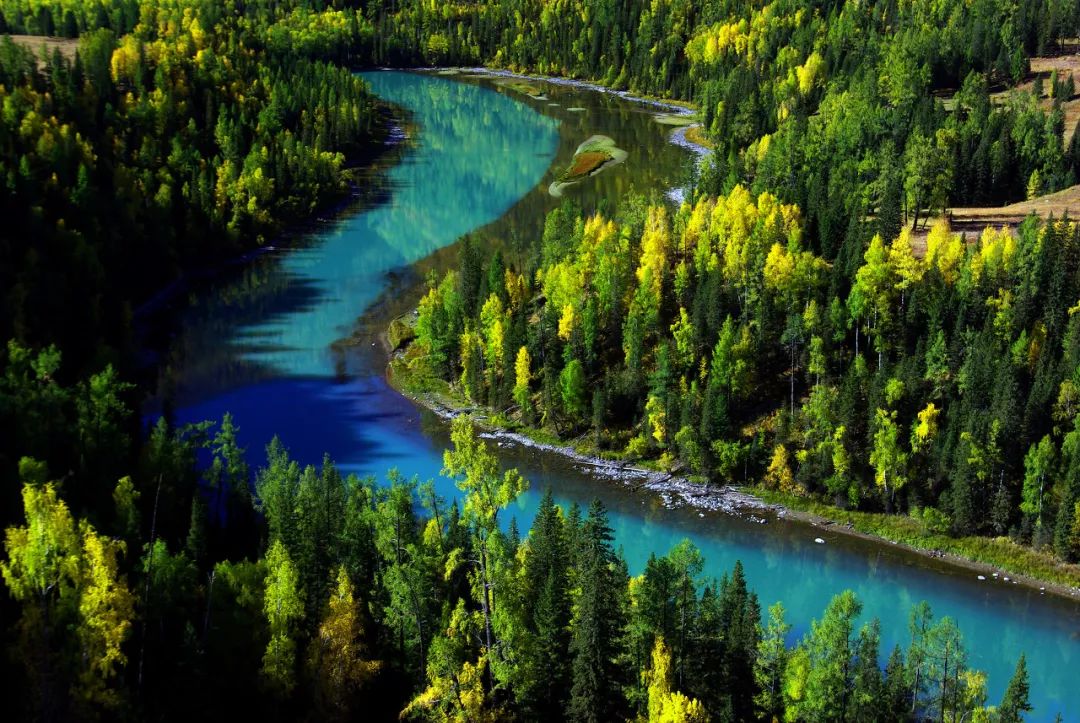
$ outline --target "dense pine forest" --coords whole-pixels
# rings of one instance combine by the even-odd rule
[[[957,624],[920,604],[910,611],[910,644],[888,651],[852,592],[838,594],[797,641],[781,604],[761,606],[738,565],[719,580],[706,578],[701,552],[683,542],[631,578],[601,506],[561,509],[547,497],[529,531],[507,516],[528,481],[501,467],[466,419],[455,420],[442,474],[457,481],[459,499],[443,500],[421,480],[343,476],[331,460],[305,467],[274,439],[261,469],[250,469],[231,417],[180,427],[164,417],[143,430],[133,317],[138,307],[185,272],[258,248],[294,223],[360,190],[354,169],[383,147],[387,112],[351,71],[362,66],[480,65],[579,78],[695,104],[713,150],[683,206],[636,198],[603,213],[568,203],[549,215],[543,235],[492,259],[466,239],[458,268],[431,282],[398,370],[415,384],[500,410],[499,421],[697,478],[905,518],[941,535],[1003,537],[1070,562],[1080,559],[1080,230],[1066,218],[1031,218],[1016,228],[954,233],[944,217],[953,206],[997,206],[1069,188],[1080,180],[1080,140],[1066,128],[1065,105],[1077,96],[1071,75],[1030,79],[1030,58],[1076,52],[1080,7],[1074,0],[714,0],[432,3],[409,0],[0,0],[0,33],[68,38],[48,51],[0,36],[0,339],[0,523],[6,528],[2,560],[6,717],[29,720],[310,719],[784,721],[1021,721],[1030,708],[1024,657],[1001,700],[987,701],[985,676],[968,665]]]

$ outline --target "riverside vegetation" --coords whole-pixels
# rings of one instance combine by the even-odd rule
[[[874,3],[857,11],[843,2],[812,10],[801,2],[775,2],[757,8],[728,3],[706,4],[697,15],[678,2],[645,12],[638,28],[679,28],[647,56],[621,53],[592,29],[600,13],[544,20],[531,31],[592,40],[543,53],[544,41],[511,46],[499,58],[526,68],[582,74],[636,90],[695,98],[716,148],[698,178],[696,198],[676,210],[640,201],[604,215],[568,206],[551,214],[542,239],[517,256],[484,264],[466,247],[459,269],[433,282],[419,309],[417,345],[402,364],[414,384],[437,378],[470,402],[500,411],[502,420],[566,439],[586,439],[591,450],[793,497],[811,496],[850,510],[908,515],[905,533],[884,519],[876,527],[921,546],[944,546],[992,564],[1076,585],[1074,562],[1080,557],[1080,479],[1076,478],[1077,303],[1077,225],[1066,218],[1030,219],[1019,227],[954,233],[946,220],[930,220],[950,206],[1005,203],[1076,184],[1077,144],[1065,147],[1062,106],[1076,95],[1071,73],[1037,78],[1032,92],[990,93],[1026,79],[1029,54],[1059,52],[1076,19],[1075,6],[1029,3],[1021,13],[989,1],[968,6]],[[937,96],[954,93],[948,108]]]
[[[1010,535],[1073,560],[1080,552],[1080,482],[1077,478],[1077,227],[1067,220],[1028,221],[1014,234],[991,230],[968,244],[937,222],[921,240],[926,217],[952,204],[1002,203],[1074,185],[1079,145],[1064,146],[1062,105],[1075,95],[1071,74],[996,103],[990,91],[1023,80],[1031,55],[1059,52],[1080,23],[1077,5],[1062,0],[893,2],[487,2],[468,4],[324,0],[0,0],[0,31],[78,37],[76,53],[45,55],[0,39],[1,330],[7,338],[0,376],[0,446],[7,658],[2,663],[14,715],[30,719],[343,718],[355,713],[440,719],[859,720],[1020,720],[1030,706],[1024,658],[999,705],[987,705],[982,675],[968,668],[955,624],[915,607],[910,645],[881,660],[875,623],[858,624],[859,600],[841,592],[794,647],[780,606],[763,616],[738,567],[720,581],[702,580],[700,554],[681,544],[632,580],[609,539],[603,507],[563,510],[546,503],[528,534],[505,517],[526,482],[498,465],[464,420],[455,423],[444,472],[459,481],[460,501],[445,503],[415,481],[343,479],[331,461],[305,468],[271,442],[266,467],[252,475],[231,420],[176,428],[163,419],[145,434],[135,414],[133,308],[193,264],[245,251],[349,190],[349,163],[376,149],[384,132],[377,104],[347,64],[486,64],[590,79],[696,103],[715,147],[690,203],[676,210],[642,201],[602,214],[568,206],[554,213],[529,257],[480,265],[478,249],[466,244],[462,268],[434,284],[422,307],[412,359],[419,373],[451,381],[467,396],[561,435],[591,431],[598,446],[720,479],[756,479],[785,494],[812,494],[862,510],[917,512],[926,525],[955,534]],[[957,89],[949,111],[937,97]]]
[[[448,504],[430,486],[391,473],[384,484],[342,476],[330,460],[302,468],[275,439],[250,491],[249,471],[228,415],[214,429],[205,424],[173,429],[159,420],[147,446],[140,474],[156,481],[149,539],[143,537],[138,491],[128,476],[114,487],[111,509],[97,524],[74,516],[41,465],[23,460],[25,524],[8,527],[0,570],[13,598],[21,603],[15,647],[26,680],[25,713],[38,718],[222,716],[256,713],[269,718],[345,719],[358,713],[435,720],[571,719],[576,720],[916,720],[945,718],[1015,721],[1030,707],[1024,657],[999,706],[986,706],[985,676],[967,667],[961,634],[948,616],[937,621],[924,603],[911,611],[911,645],[893,650],[882,671],[876,620],[859,625],[860,603],[850,590],[835,597],[802,640],[790,648],[782,603],[769,607],[767,624],[738,564],[719,580],[703,580],[701,555],[688,541],[649,561],[643,574],[632,579],[614,548],[602,503],[562,510],[546,497],[526,537],[504,515],[528,483],[514,470],[503,472],[466,417],[455,419],[442,473],[455,479],[462,497]],[[199,473],[194,460],[202,447],[213,461]],[[126,644],[136,630],[138,647]]]

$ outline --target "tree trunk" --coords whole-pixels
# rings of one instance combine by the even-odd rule
[[[493,653],[493,634],[491,620],[491,605],[489,591],[490,586],[486,544],[486,539],[481,546],[481,580],[483,589],[482,600],[482,606],[485,628],[485,642],[486,654],[490,657]],[[494,688],[494,680],[489,658],[488,667],[489,690]]]

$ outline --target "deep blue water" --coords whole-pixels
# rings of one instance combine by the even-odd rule
[[[189,373],[210,388],[178,412],[179,421],[211,420],[231,411],[253,464],[264,462],[262,447],[276,433],[299,460],[316,464],[327,451],[345,471],[382,477],[391,466],[422,479],[438,478],[447,433],[444,425],[388,388],[379,369],[353,360],[345,372],[329,345],[348,333],[354,320],[393,283],[387,273],[402,269],[505,213],[519,197],[546,182],[559,139],[558,124],[523,104],[482,86],[420,74],[376,73],[365,76],[379,95],[411,110],[419,130],[418,142],[391,171],[388,202],[336,221],[302,250],[286,253],[261,272],[260,283],[290,302],[259,304],[240,313],[228,292],[191,322],[224,335],[213,340],[229,353]],[[564,461],[517,448],[501,451],[505,464],[518,466],[534,484],[511,511],[523,529],[529,525],[544,487],[552,487],[559,502],[586,504],[597,495],[607,504],[616,536],[633,573],[640,572],[650,553],[663,554],[683,538],[690,538],[705,554],[708,575],[720,575],[740,559],[763,607],[782,599],[799,637],[835,593],[850,587],[864,603],[866,616],[881,619],[883,653],[908,642],[907,621],[911,605],[927,599],[938,616],[954,616],[964,633],[971,666],[987,672],[990,702],[999,700],[1020,652],[1027,651],[1035,720],[1050,720],[1058,710],[1069,720],[1080,719],[1080,605],[997,581],[977,582],[975,574],[904,554],[888,546],[855,541],[797,524],[754,524],[742,519],[663,507],[658,501],[590,477]],[[452,483],[438,479],[440,494],[454,496]],[[259,374],[236,373],[255,364]]]

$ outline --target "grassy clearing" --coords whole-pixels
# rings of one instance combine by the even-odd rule
[[[42,47],[50,55],[57,50],[68,60],[74,60],[78,47],[78,38],[63,38],[33,35],[8,35],[13,42],[30,50],[40,57]],[[39,60],[39,66],[44,68],[44,62]]]
[[[955,538],[934,529],[926,522],[915,517],[843,510],[816,500],[782,494],[758,487],[747,487],[747,491],[769,502],[851,527],[854,531],[911,547],[920,552],[935,551],[999,569],[1004,572],[1067,587],[1080,587],[1080,565],[1062,563],[1049,554],[1017,543],[1008,538],[969,537]]]
[[[666,125],[676,127],[685,127],[693,125],[699,122],[696,114],[661,113],[654,116],[654,121],[662,125]]]
[[[687,129],[685,136],[688,141],[694,144],[711,150],[715,148],[715,145],[707,136],[704,129],[701,125],[696,125]]]

